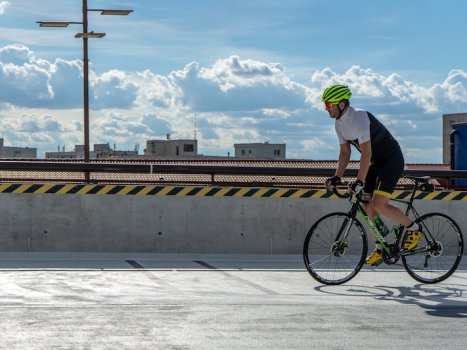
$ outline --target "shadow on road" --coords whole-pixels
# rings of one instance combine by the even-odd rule
[[[345,296],[366,297],[370,297],[382,301],[387,301],[396,302],[409,305],[416,305],[422,308],[426,309],[426,314],[438,317],[444,317],[467,318],[467,299],[464,294],[467,290],[466,286],[444,284],[440,285],[433,285],[419,284],[412,287],[402,286],[373,286],[373,287],[354,285],[328,286],[316,286],[315,290],[322,293]]]

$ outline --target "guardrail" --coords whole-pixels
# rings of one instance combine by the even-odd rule
[[[322,178],[333,176],[336,168],[297,167],[280,167],[208,165],[154,164],[129,163],[75,162],[49,162],[27,161],[0,161],[0,182],[23,181],[45,181],[50,180],[68,182],[113,183],[117,182],[146,183],[193,183],[211,185],[240,185],[271,186],[285,185],[283,181],[274,177],[281,177],[292,178],[286,183],[292,187],[307,186],[322,187]],[[405,170],[403,175],[422,176],[428,175],[438,182],[438,187],[453,189],[467,189],[467,186],[461,186],[454,184],[454,180],[461,179],[467,179],[467,170]],[[142,178],[129,180],[124,177],[106,177],[101,174],[134,174],[143,175]],[[187,179],[172,180],[160,177],[161,174],[178,174],[187,176]],[[344,177],[355,177],[359,169],[347,169]],[[264,179],[255,181],[255,176],[264,176],[269,177],[270,181]],[[38,176],[39,173],[60,175],[57,177]],[[190,179],[189,175],[205,175],[204,178]],[[252,179],[236,179],[231,176],[250,176]],[[303,179],[297,180],[298,177],[308,179],[308,182]],[[221,179],[222,175],[231,178]],[[97,173],[101,176],[89,176]],[[404,188],[403,182],[399,187]]]

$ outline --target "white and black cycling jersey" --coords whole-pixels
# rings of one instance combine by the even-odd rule
[[[389,156],[394,152],[401,152],[400,147],[398,143],[384,125],[380,122],[369,112],[355,109],[349,106],[345,112],[335,123],[335,128],[340,144],[349,143],[353,145],[360,151],[359,145],[367,141],[371,141],[372,151],[372,161],[384,161],[385,157]]]

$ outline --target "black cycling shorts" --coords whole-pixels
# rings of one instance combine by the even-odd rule
[[[384,162],[373,162],[370,166],[365,181],[364,192],[371,194],[376,194],[385,196],[391,198],[398,181],[400,178],[404,169],[404,159],[401,151],[393,153],[390,157],[385,158]]]

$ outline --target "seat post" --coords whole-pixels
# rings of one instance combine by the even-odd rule
[[[418,188],[419,181],[416,179],[414,179],[415,183],[413,188],[410,200],[410,206],[412,205],[415,195],[416,191]]]

